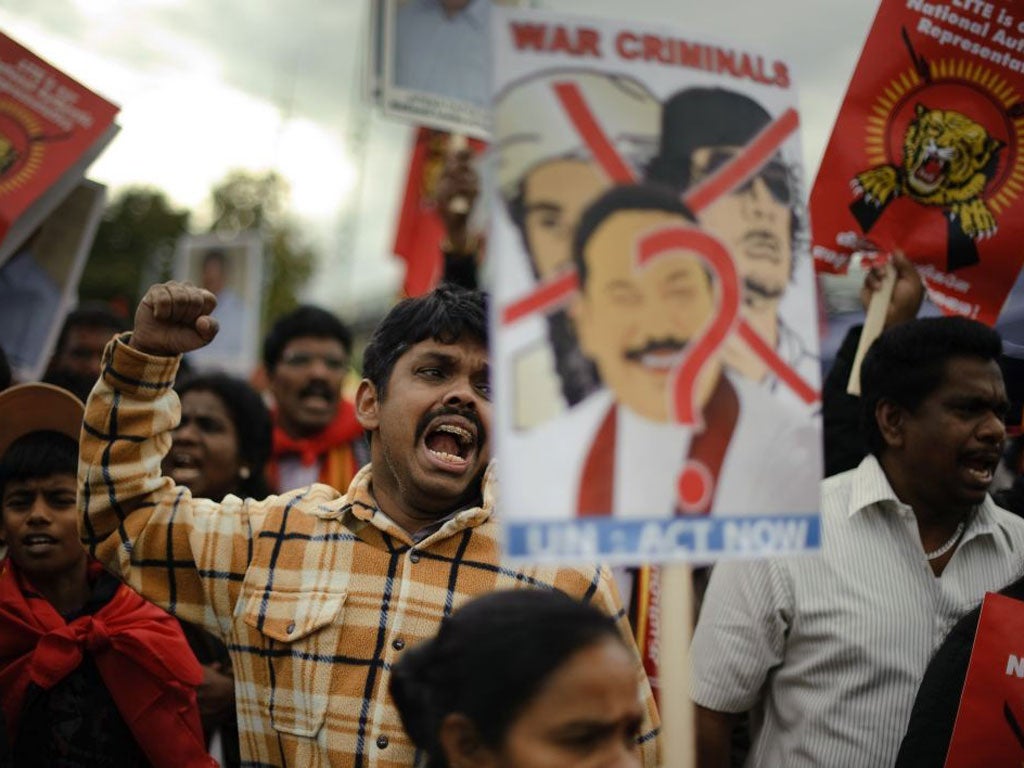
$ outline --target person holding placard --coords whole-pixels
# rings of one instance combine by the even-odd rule
[[[807,557],[717,564],[712,574],[693,641],[693,698],[698,706],[698,740],[702,766],[729,766],[729,737],[736,713],[750,712],[756,727],[747,766],[891,766],[896,758],[918,686],[934,649],[951,626],[988,591],[1001,589],[1024,569],[1024,521],[997,507],[987,493],[1001,455],[1007,397],[997,361],[1001,351],[1000,336],[982,324],[960,318],[931,318],[907,322],[886,330],[869,349],[861,370],[862,412],[871,454],[855,469],[825,480],[822,486],[822,552]]]

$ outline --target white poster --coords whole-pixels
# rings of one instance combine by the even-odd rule
[[[501,507],[509,556],[534,561],[606,561],[626,564],[757,556],[802,551],[819,545],[819,484],[822,473],[817,315],[798,133],[797,94],[785,60],[766,52],[743,49],[660,26],[556,16],[538,11],[503,9],[492,17],[495,196],[488,254],[496,269],[494,287],[496,446],[502,476]]]
[[[373,0],[371,7],[371,49],[368,88],[387,114],[421,125],[487,139],[490,131],[490,67],[489,32],[491,12],[500,7],[522,6],[526,0]]]
[[[258,232],[244,232],[231,237],[217,233],[185,236],[178,241],[174,278],[206,288],[217,296],[217,305],[213,313],[220,326],[216,338],[208,345],[189,354],[186,359],[195,369],[223,371],[246,378],[252,373],[259,360],[263,270],[262,238]]]

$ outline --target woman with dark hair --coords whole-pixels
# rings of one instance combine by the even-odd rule
[[[269,492],[263,472],[271,450],[271,422],[269,412],[258,393],[243,380],[222,373],[196,374],[176,386],[181,403],[181,420],[173,435],[172,447],[164,461],[164,472],[178,484],[188,487],[194,496],[220,501],[229,494],[241,497],[264,498]],[[181,622],[190,646],[203,667],[204,679],[197,692],[203,727],[210,749],[226,768],[240,765],[240,755],[231,660],[223,642],[206,631]]]
[[[270,493],[263,473],[270,454],[272,429],[269,411],[260,396],[247,382],[220,372],[192,376],[176,386],[181,403],[182,417],[173,435],[172,449],[164,460],[164,471],[179,484],[188,487],[194,496],[220,501],[229,493],[241,497],[263,498]]]
[[[623,767],[641,765],[638,740],[643,713],[636,681],[635,658],[625,646],[612,618],[557,591],[524,590],[495,592],[473,600],[443,622],[437,636],[409,651],[393,668],[390,689],[406,731],[419,749],[427,753],[427,768],[479,768],[498,765],[509,768],[538,768],[592,765]]]

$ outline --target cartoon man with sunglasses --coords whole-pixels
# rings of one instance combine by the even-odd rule
[[[743,315],[799,376],[812,383],[818,380],[819,361],[798,332],[786,324],[778,311],[794,272],[793,244],[801,235],[801,221],[794,207],[797,196],[793,172],[777,153],[751,180],[722,196],[698,214],[699,224],[722,241],[732,254],[743,285]],[[689,88],[673,94],[663,105],[660,151],[647,167],[647,180],[667,185],[681,193],[713,174],[773,120],[764,107],[745,95],[721,88]],[[776,391],[783,389],[765,363],[735,338],[724,346],[726,362],[730,367]]]

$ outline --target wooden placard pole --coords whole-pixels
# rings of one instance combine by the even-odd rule
[[[882,332],[886,315],[890,304],[895,283],[896,273],[892,263],[888,261],[883,266],[884,273],[880,287],[873,295],[869,303],[864,324],[852,367],[847,389],[848,394],[859,396],[861,392],[860,387],[860,371],[863,359],[869,347]]]
[[[694,768],[696,764],[696,727],[694,706],[690,697],[690,648],[693,627],[694,599],[692,572],[689,566],[681,564],[671,564],[663,567],[661,576],[659,669],[662,760],[663,768]]]

